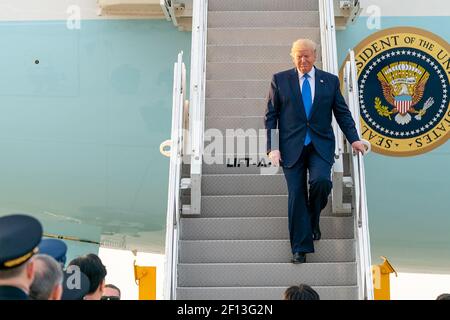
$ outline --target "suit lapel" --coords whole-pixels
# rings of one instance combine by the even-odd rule
[[[300,112],[304,118],[306,118],[306,114],[301,93],[299,79],[298,74],[296,68],[293,68],[289,75],[289,83],[291,87],[292,96],[291,98],[294,104],[294,106],[298,104],[296,103],[297,101],[299,106]]]

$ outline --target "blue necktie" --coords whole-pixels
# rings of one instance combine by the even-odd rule
[[[304,74],[303,79],[304,77],[304,80],[302,86],[302,98],[307,118],[308,119],[309,119],[311,111],[312,105],[312,97],[311,88],[308,79],[310,77],[309,74]],[[304,144],[305,146],[309,144],[311,140],[309,133],[309,128],[307,128],[307,131],[305,140]]]

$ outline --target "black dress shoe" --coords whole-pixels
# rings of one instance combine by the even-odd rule
[[[315,228],[314,227],[312,234],[313,240],[320,240],[321,238],[321,232],[319,227]]]
[[[304,253],[294,253],[292,261],[292,263],[297,264],[305,263],[306,261],[306,254]]]

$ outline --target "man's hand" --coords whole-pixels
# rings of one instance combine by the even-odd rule
[[[365,146],[362,141],[359,140],[352,143],[352,148],[355,153],[356,153],[360,152],[363,156],[365,154],[367,150]]]
[[[280,152],[279,150],[272,150],[269,154],[269,158],[271,161],[273,165],[273,166],[278,167],[280,165],[280,161],[282,161],[281,157]]]

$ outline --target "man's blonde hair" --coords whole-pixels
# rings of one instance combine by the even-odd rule
[[[295,53],[301,50],[301,49],[308,48],[312,49],[314,53],[315,56],[316,54],[317,44],[313,41],[309,39],[299,39],[295,41],[294,41],[292,45],[291,52],[290,54],[293,59],[295,57]]]

